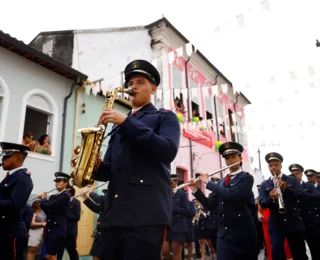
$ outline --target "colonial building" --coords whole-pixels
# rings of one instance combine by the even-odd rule
[[[45,54],[34,49],[20,41],[1,31],[0,33],[0,141],[23,143],[23,138],[25,133],[30,133],[36,142],[43,134],[48,135],[49,141],[50,149],[44,149],[39,148],[30,153],[25,162],[25,166],[30,171],[34,186],[33,194],[37,194],[51,190],[55,187],[53,181],[54,177],[53,174],[61,168],[61,155],[64,148],[63,146],[65,133],[66,111],[69,96],[77,86],[79,87],[87,79],[86,75],[52,58]],[[0,178],[3,178],[5,172],[1,171]]]
[[[246,137],[244,107],[251,102],[242,93],[234,92],[231,81],[220,71],[176,29],[165,17],[155,22],[146,26],[84,30],[77,30],[42,32],[31,41],[30,46],[79,71],[84,71],[90,75],[90,81],[101,80],[101,89],[93,88],[87,88],[72,97],[79,100],[69,104],[68,110],[78,122],[70,122],[69,128],[75,130],[79,127],[89,127],[95,124],[103,104],[103,92],[107,89],[123,86],[123,70],[128,63],[135,59],[144,59],[153,63],[159,70],[162,80],[153,101],[158,108],[163,107],[175,111],[181,123],[181,141],[178,154],[172,165],[173,173],[178,173],[184,182],[195,176],[198,172],[211,172],[221,168],[225,165],[217,150],[220,144],[228,140],[239,141],[245,148],[243,156],[245,170],[250,171]],[[73,139],[72,146],[80,141],[80,135],[69,132]],[[67,158],[64,167],[65,171],[70,168],[68,164],[70,158]],[[123,105],[120,109],[124,111],[130,108]],[[71,151],[71,145],[65,152]],[[224,173],[216,175],[221,177]],[[75,103],[75,108],[70,105]],[[80,112],[85,108],[85,113]],[[95,98],[92,93],[97,94]]]

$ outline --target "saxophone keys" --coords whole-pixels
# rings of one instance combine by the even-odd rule
[[[71,160],[71,165],[74,169],[77,164],[77,158],[75,158]]]
[[[81,151],[80,146],[76,146],[73,151],[75,155],[78,155],[80,152]]]

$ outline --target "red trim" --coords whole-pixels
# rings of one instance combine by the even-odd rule
[[[163,241],[166,241],[167,231],[166,227],[167,229],[166,225],[164,228]]]
[[[16,260],[16,238],[14,238],[13,243],[14,259],[12,260]]]

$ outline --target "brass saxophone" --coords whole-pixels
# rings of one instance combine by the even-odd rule
[[[84,187],[88,185],[92,185],[94,182],[92,175],[93,170],[96,164],[97,160],[101,155],[100,151],[104,138],[105,131],[107,126],[99,122],[95,127],[85,128],[79,129],[78,132],[80,132],[82,137],[81,145],[76,146],[73,150],[73,157],[71,161],[71,165],[73,169],[71,174],[72,180],[74,185],[80,188]],[[106,98],[104,102],[103,110],[110,109],[114,109],[114,103],[117,97],[117,93],[126,93],[134,97],[135,93],[131,88],[116,88],[106,93]]]

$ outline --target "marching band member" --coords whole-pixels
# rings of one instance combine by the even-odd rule
[[[178,151],[180,140],[180,126],[176,114],[167,110],[157,110],[151,102],[151,95],[155,93],[160,82],[160,74],[152,64],[143,60],[134,60],[127,65],[124,72],[126,83],[134,92],[134,96],[130,96],[130,101],[134,110],[130,114],[126,115],[114,110],[106,110],[101,113],[99,122],[103,124],[114,123],[110,138],[107,151],[101,164],[97,163],[93,176],[98,181],[109,181],[108,191],[104,209],[101,218],[101,226],[104,231],[103,238],[104,242],[103,259],[128,259],[155,260],[160,258],[166,226],[170,226],[172,218],[172,197],[170,183],[170,164],[175,158]]]
[[[194,232],[193,219],[196,213],[195,207],[193,201],[189,201],[189,213],[187,217],[187,227],[188,231],[185,237],[185,244],[187,248],[188,252],[188,260],[190,260],[192,259],[192,255],[194,238]],[[184,259],[184,248],[182,248],[182,259]]]
[[[211,190],[213,195],[207,198],[198,187],[197,183],[193,182],[188,186],[193,190],[194,196],[199,200],[202,205],[209,209],[218,208],[219,218],[217,240],[217,260],[236,260],[240,259],[253,260],[257,260],[257,233],[254,221],[248,206],[251,194],[253,183],[253,177],[248,173],[241,170],[241,165],[242,159],[241,155],[243,148],[239,143],[233,142],[228,142],[221,145],[218,152],[224,157],[227,165],[233,164],[239,162],[240,164],[230,167],[230,174],[216,183],[210,181],[207,174],[203,174],[199,177],[206,185],[206,189]]]
[[[47,216],[47,223],[45,228],[45,232],[44,241],[46,253],[46,260],[57,260],[56,255],[64,246],[65,239],[67,234],[67,212],[69,208],[70,197],[66,189],[70,187],[69,181],[71,177],[65,173],[61,172],[55,172],[55,183],[58,194],[51,196],[49,201],[47,198],[47,193],[45,192],[41,194],[40,206]]]
[[[304,191],[305,199],[300,201],[299,202],[300,208],[300,212],[305,229],[305,239],[307,243],[311,253],[312,259],[320,259],[320,235],[319,224],[317,220],[316,214],[317,214],[315,209],[317,208],[316,203],[320,199],[315,186],[311,183],[307,183],[302,180],[302,176],[304,169],[301,165],[297,164],[293,164],[289,166],[289,170],[298,180],[302,186],[302,190]],[[308,177],[308,171],[306,174]]]
[[[85,193],[80,196],[85,200],[83,202],[89,209],[95,213],[99,214],[99,216],[96,223],[96,227],[93,235],[94,239],[92,247],[90,251],[90,254],[93,258],[93,260],[98,260],[102,259],[103,243],[103,238],[101,232],[102,231],[100,225],[100,218],[103,211],[104,205],[105,196],[106,196],[108,190],[106,189],[102,190],[102,191],[104,195],[98,195],[97,193],[93,192],[94,188],[94,186],[91,187],[91,193],[90,191],[89,196]]]
[[[269,169],[273,177],[263,182],[262,183],[260,188],[259,201],[261,208],[270,208],[269,229],[269,233],[271,238],[272,254],[272,260],[280,260],[285,259],[284,244],[285,238],[287,238],[293,258],[294,259],[301,260],[308,259],[306,253],[304,238],[304,233],[305,229],[300,217],[299,206],[299,202],[304,196],[301,185],[295,177],[284,175],[281,170],[282,168],[283,157],[277,153],[268,153],[265,157],[265,159],[268,164]],[[283,205],[279,205],[279,201],[285,206],[285,213],[280,213],[279,210]],[[283,196],[283,201],[281,200],[279,188]],[[279,186],[280,188],[275,187],[275,185]]]
[[[172,192],[172,197],[173,205],[172,218],[172,222],[171,226],[167,228],[166,234],[166,239],[164,243],[163,242],[162,253],[165,259],[171,259],[170,252],[172,247],[173,256],[173,260],[181,260],[181,256],[182,246],[185,241],[185,237],[188,231],[187,221],[187,217],[190,213],[189,208],[189,204],[188,200],[187,195],[183,190],[179,190]],[[178,184],[178,175],[172,173],[171,178],[171,186],[173,190]]]
[[[75,191],[74,187],[72,187],[68,189],[68,193],[71,198],[70,200],[69,207],[66,213],[67,219],[67,232],[64,245],[62,249],[58,252],[57,257],[58,260],[61,260],[63,256],[64,250],[65,247],[67,251],[71,260],[78,260],[79,256],[77,250],[77,244],[78,226],[78,222],[80,219],[81,209],[81,205],[79,200],[73,198],[74,194],[75,196]]]
[[[0,145],[2,149],[2,167],[7,173],[5,177],[0,184],[0,233],[1,255],[1,259],[10,259],[23,260],[23,252],[27,245],[24,238],[28,236],[27,228],[22,217],[24,208],[31,193],[33,188],[33,183],[30,177],[30,173],[23,166],[26,156],[27,158],[29,147],[13,143],[1,142]]]

